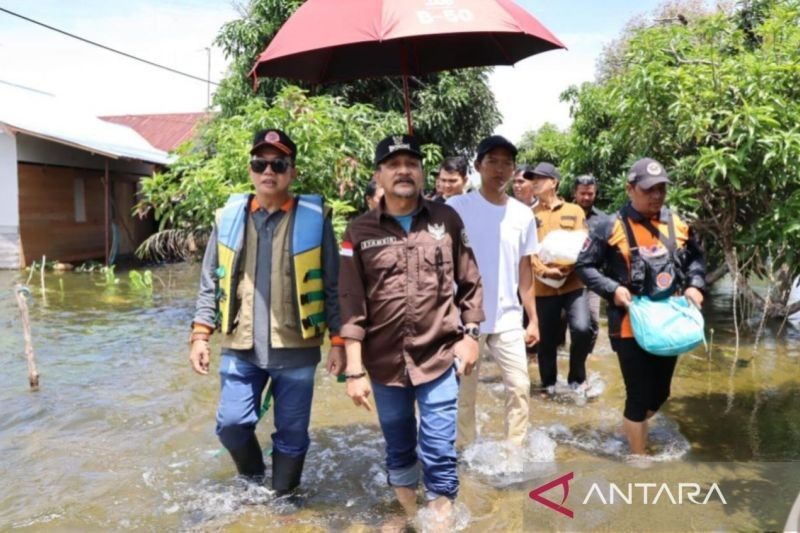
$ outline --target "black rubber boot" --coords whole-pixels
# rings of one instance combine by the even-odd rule
[[[291,457],[281,453],[273,449],[272,458],[272,488],[279,495],[284,495],[289,493],[299,486],[302,474],[305,458],[305,454],[298,457]]]
[[[254,433],[244,444],[242,447],[236,450],[229,450],[235,464],[240,475],[251,480],[259,482],[263,480],[265,473],[265,466],[261,449],[257,438]]]

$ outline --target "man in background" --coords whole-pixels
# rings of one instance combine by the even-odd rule
[[[573,197],[575,201],[584,211],[586,218],[586,222],[590,232],[608,215],[595,206],[598,190],[598,184],[596,178],[591,175],[580,175],[575,180],[573,191]],[[592,337],[590,345],[589,354],[593,352],[599,332],[600,302],[600,296],[597,294],[587,289],[592,333]]]
[[[433,200],[439,202],[445,202],[450,198],[464,193],[468,182],[468,167],[467,160],[461,156],[456,156],[445,159],[438,170],[437,177],[437,193]]]

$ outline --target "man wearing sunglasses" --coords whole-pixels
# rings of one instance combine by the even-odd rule
[[[586,218],[586,223],[590,232],[608,215],[600,210],[594,205],[597,198],[598,186],[596,178],[591,175],[582,175],[575,178],[573,193],[573,197],[575,201],[584,211]],[[600,298],[598,294],[587,289],[587,294],[590,311],[592,334],[592,339],[590,345],[589,354],[593,352],[599,332]],[[567,327],[565,323],[563,327]]]
[[[210,365],[209,337],[214,329],[222,331],[222,352],[219,368],[221,384],[216,433],[234,460],[240,476],[259,481],[264,477],[265,467],[255,428],[260,416],[261,396],[269,380],[268,392],[274,399],[274,432],[272,436],[272,488],[279,494],[289,493],[299,485],[306,453],[310,444],[308,430],[315,371],[320,360],[325,328],[331,331],[331,348],[326,366],[330,373],[339,374],[344,368],[344,342],[337,336],[340,326],[338,299],[338,254],[329,211],[318,195],[292,195],[288,190],[298,174],[295,167],[297,145],[281,130],[267,129],[256,132],[250,152],[249,173],[255,193],[232,195],[224,207],[216,212],[214,227],[205,253],[191,339],[190,361],[196,373],[207,375]]]

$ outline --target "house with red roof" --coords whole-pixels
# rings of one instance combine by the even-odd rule
[[[154,147],[165,152],[173,152],[183,143],[192,138],[196,132],[198,125],[212,117],[212,113],[175,113],[173,114],[154,114],[105,116],[98,117],[105,121],[130,127],[143,137]]]

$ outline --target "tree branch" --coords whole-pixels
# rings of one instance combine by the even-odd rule
[[[697,64],[711,66],[716,66],[712,61],[699,59],[688,59],[681,57],[674,47],[674,44],[670,44],[670,49],[662,49],[662,53],[663,52],[674,57],[676,61],[679,65],[686,64]]]
[[[723,264],[710,273],[707,274],[705,279],[707,284],[710,285],[714,284],[727,274],[729,270],[727,264]]]
[[[785,313],[784,313],[787,317],[798,312],[800,312],[800,299],[792,304],[786,307],[785,308]]]

